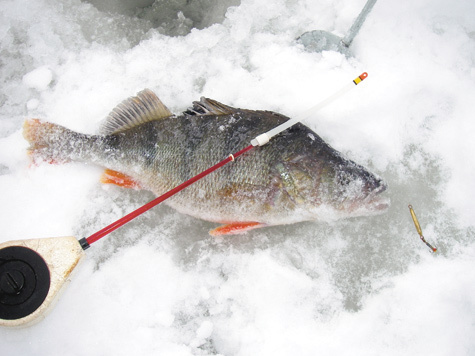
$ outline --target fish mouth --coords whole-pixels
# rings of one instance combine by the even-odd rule
[[[358,196],[347,196],[340,204],[337,209],[342,212],[346,212],[346,216],[367,216],[383,214],[390,206],[390,198],[382,194],[388,189],[387,185],[382,182],[377,187],[373,187],[364,191]]]
[[[389,208],[390,204],[390,198],[386,196],[381,196],[381,194],[385,192],[388,188],[387,184],[386,185],[383,181],[379,186],[371,191],[363,201],[364,204],[369,210],[377,212],[383,212]]]

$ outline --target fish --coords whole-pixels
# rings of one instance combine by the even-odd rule
[[[106,168],[100,181],[128,188],[148,190],[159,196],[224,159],[232,153],[247,147],[251,139],[290,119],[284,115],[270,111],[234,108],[212,99],[203,97],[180,115],[174,115],[151,90],[145,89],[116,106],[102,123],[98,134],[83,134],[59,125],[38,119],[26,119],[23,126],[23,136],[30,144],[28,152],[34,163],[44,162],[59,164],[74,161],[97,165]],[[388,186],[380,177],[345,157],[304,124],[298,123],[271,139],[268,144],[255,147],[238,158],[168,199],[165,203],[180,213],[221,225],[210,231],[210,235],[232,235],[267,226],[292,224],[307,221],[331,221],[343,218],[381,214],[389,207],[390,201],[383,193]]]

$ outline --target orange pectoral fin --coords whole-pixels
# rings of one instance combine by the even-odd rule
[[[142,188],[141,184],[137,182],[132,178],[124,174],[110,169],[106,169],[102,175],[100,181],[106,184],[114,184],[121,187],[128,188],[140,189]]]
[[[257,222],[236,222],[238,223],[233,223],[220,226],[210,231],[210,235],[215,236],[226,235],[241,234],[246,232],[250,230],[266,226],[267,225]]]

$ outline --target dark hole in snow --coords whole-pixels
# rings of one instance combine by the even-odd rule
[[[189,33],[194,28],[199,29],[203,29],[217,23],[221,23],[225,20],[225,15],[229,7],[240,5],[241,0],[83,0],[95,6],[99,11],[113,15],[121,15],[139,19],[147,22],[149,27],[157,29],[161,34],[172,36],[183,36]]]

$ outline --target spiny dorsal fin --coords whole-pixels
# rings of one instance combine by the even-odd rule
[[[148,89],[145,89],[140,92],[135,97],[131,97],[123,101],[116,107],[112,111],[104,121],[101,126],[100,133],[105,135],[117,133],[147,122],[153,121],[172,116],[173,115],[168,109],[152,91]]]
[[[193,101],[193,107],[184,112],[185,114],[190,115],[198,116],[205,115],[228,115],[233,113],[237,111],[235,108],[231,107],[209,98],[201,97],[199,102],[197,101]]]

